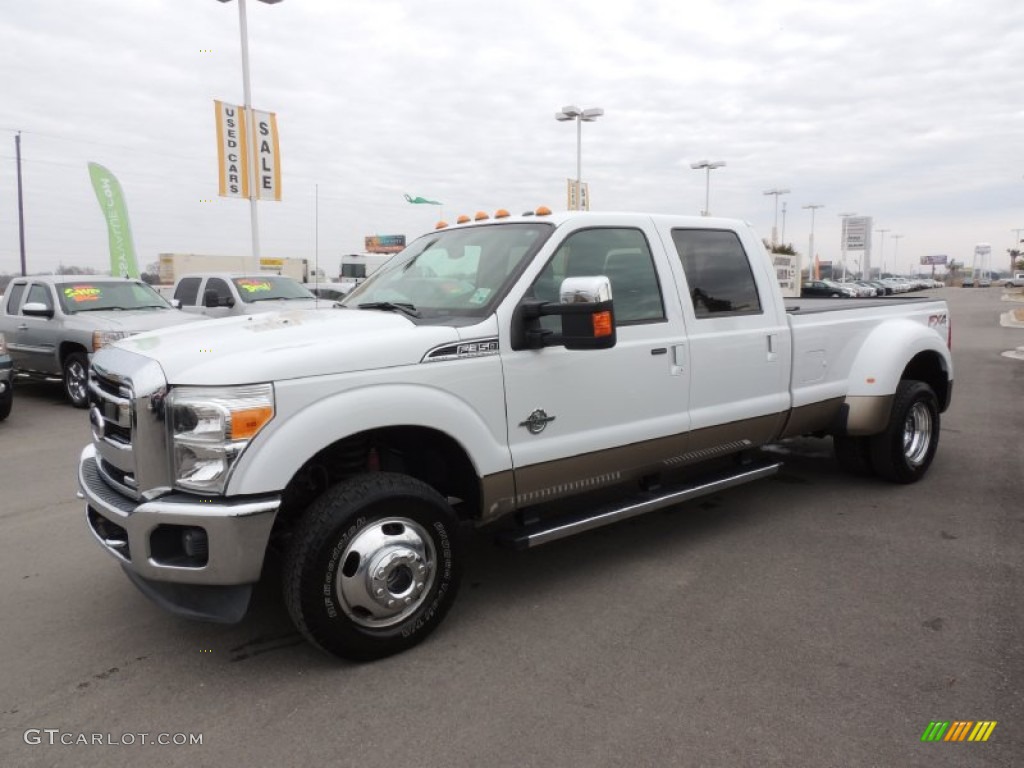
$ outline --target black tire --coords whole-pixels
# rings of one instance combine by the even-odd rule
[[[0,421],[5,420],[11,413],[13,402],[13,389],[10,382],[8,384],[6,394],[0,396]]]
[[[937,397],[931,387],[923,382],[912,380],[904,380],[899,383],[894,398],[889,423],[884,432],[870,438],[871,463],[876,473],[882,477],[893,482],[907,484],[920,480],[926,473],[934,457],[938,445],[940,429],[940,417]]]
[[[864,477],[874,475],[874,471],[871,461],[871,455],[869,438],[863,437],[840,436],[836,434],[833,438],[835,456],[840,467],[847,473]]]
[[[308,508],[295,531],[285,556],[283,571],[285,603],[296,627],[308,640],[331,654],[356,661],[375,660],[403,651],[419,643],[440,624],[455,599],[461,577],[463,557],[457,518],[444,498],[424,482],[399,474],[382,472],[359,475],[332,487]]]
[[[82,352],[74,352],[65,357],[62,375],[65,395],[71,404],[77,408],[86,408],[88,404],[88,371],[89,367],[87,355]]]

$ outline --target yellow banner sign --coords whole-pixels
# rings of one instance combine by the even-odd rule
[[[251,161],[254,172],[252,192],[257,199],[281,201],[281,187],[280,147],[275,113],[251,110],[253,129],[252,144],[250,148],[247,114],[244,107],[215,100],[215,109],[219,168],[218,183],[220,196],[248,199],[251,195],[250,189]]]

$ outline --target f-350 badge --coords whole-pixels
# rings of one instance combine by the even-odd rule
[[[525,421],[519,423],[519,427],[526,427],[531,434],[539,434],[544,431],[548,423],[555,420],[555,416],[548,416],[546,412],[542,409],[535,409]]]

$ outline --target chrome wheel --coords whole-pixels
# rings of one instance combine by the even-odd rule
[[[75,407],[84,407],[87,403],[88,363],[81,353],[72,353],[64,362],[64,385],[67,397]]]
[[[376,521],[358,533],[345,549],[335,581],[336,592],[342,609],[353,622],[365,628],[385,628],[400,623],[418,609],[433,585],[437,570],[437,557],[432,539],[420,525],[406,518],[392,517]]]
[[[909,410],[904,421],[903,438],[903,451],[908,463],[916,467],[922,464],[929,452],[932,440],[933,421],[931,412],[923,402],[917,401]]]

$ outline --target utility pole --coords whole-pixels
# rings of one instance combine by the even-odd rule
[[[880,277],[884,274],[885,268],[884,246],[885,234],[891,230],[887,228],[877,228],[875,231],[881,234],[880,243],[880,260],[881,264],[880,271]]]
[[[20,245],[20,256],[21,276],[27,275],[26,266],[25,235],[24,223],[23,206],[22,176],[21,163],[20,136],[20,131],[15,134],[16,156],[16,162],[18,213]]]

